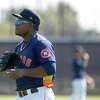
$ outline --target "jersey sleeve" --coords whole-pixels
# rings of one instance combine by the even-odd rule
[[[48,74],[54,74],[55,72],[56,66],[56,62],[54,48],[52,44],[48,43],[47,43],[44,41],[40,42],[39,42],[36,49],[37,57],[37,61],[38,59],[39,63],[44,69]]]
[[[44,40],[43,42],[39,42],[37,45],[36,51],[38,59],[40,64],[44,64],[46,62],[55,62],[56,61],[55,58],[55,54],[53,45],[49,43],[46,43]]]

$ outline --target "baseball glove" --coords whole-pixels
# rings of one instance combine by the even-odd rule
[[[89,89],[93,90],[95,87],[95,81],[92,77],[88,76],[87,78],[87,82],[88,88]]]
[[[7,52],[3,53],[0,57],[0,72],[5,71],[8,69],[14,68],[15,67],[21,63],[20,58],[18,54],[14,52]]]

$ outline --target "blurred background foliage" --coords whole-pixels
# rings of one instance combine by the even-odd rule
[[[77,13],[68,5],[62,2],[61,2],[55,7],[50,7],[49,5],[48,9],[44,10],[45,11],[41,10],[35,10],[39,15],[41,19],[40,31],[41,33],[42,34],[50,38],[56,38],[54,39],[65,38],[86,37],[90,37],[90,36],[94,38],[95,37],[93,36],[98,37],[99,33],[96,32],[95,29],[87,30],[83,30],[78,23],[77,18]],[[13,13],[18,12],[24,8],[26,7],[21,7],[23,8],[16,8],[18,9],[12,8],[11,9],[2,11],[2,20],[0,24],[0,35],[5,37],[14,36],[15,36],[14,33],[14,18],[10,15]],[[34,12],[34,9],[33,10]]]

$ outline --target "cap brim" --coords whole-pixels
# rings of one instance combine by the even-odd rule
[[[34,23],[32,21],[24,17],[19,14],[12,14],[13,16],[20,19],[25,20],[29,22]]]
[[[12,14],[13,16],[21,19],[26,19],[24,17],[19,14]]]

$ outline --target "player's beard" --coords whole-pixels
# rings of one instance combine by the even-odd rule
[[[25,40],[23,41],[29,41],[32,35],[27,31],[28,32],[21,33],[23,34],[19,34],[17,35],[21,37]]]
[[[27,36],[28,32],[25,32],[20,34],[15,34],[23,38],[25,38]]]
[[[24,38],[29,32],[28,30],[17,30],[16,28],[15,33],[15,34]]]

